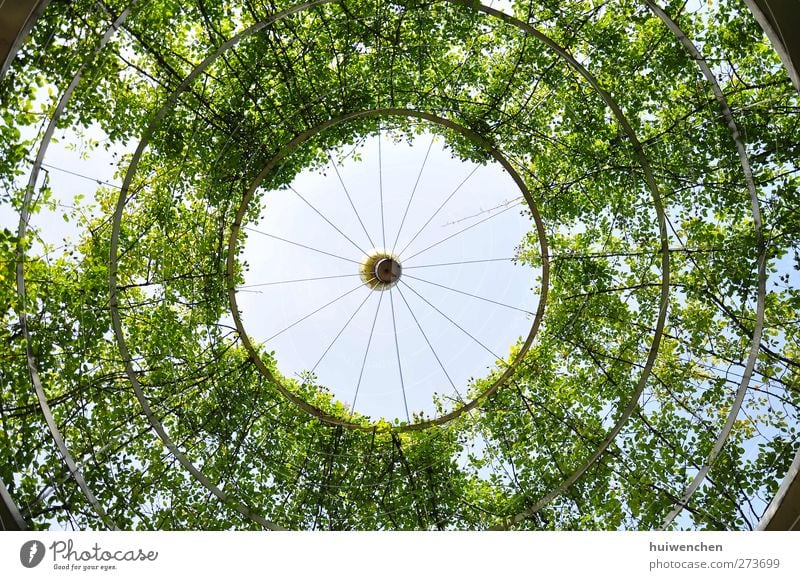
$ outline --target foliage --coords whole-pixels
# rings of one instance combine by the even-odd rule
[[[724,0],[690,13],[682,2],[663,7],[704,54],[732,111],[752,167],[763,229],[759,231],[737,147],[710,84],[675,35],[644,3],[632,0],[514,1],[515,20],[493,16],[468,0],[348,0],[309,3],[296,10],[285,0],[104,1],[52,2],[0,84],[1,203],[32,218],[25,238],[7,229],[0,236],[0,475],[31,526],[106,527],[61,460],[28,371],[34,363],[56,425],[99,503],[117,527],[143,529],[259,529],[264,521],[292,529],[481,529],[498,526],[532,529],[658,529],[676,506],[685,508],[668,527],[741,529],[755,526],[797,450],[800,232],[797,209],[798,96],[758,26],[739,0]],[[342,115],[389,106],[438,114],[471,129],[510,159],[531,191],[546,226],[550,283],[543,325],[532,347],[505,385],[475,410],[441,427],[403,433],[384,423],[362,432],[328,425],[289,402],[255,367],[237,332],[225,323],[229,287],[242,277],[242,262],[226,275],[231,228],[242,197],[270,159],[300,133]],[[82,136],[100,130],[110,146],[128,148],[117,164],[124,190],[103,186],[85,191],[95,201],[70,214],[82,233],[62,251],[37,242],[36,213],[56,206],[46,180],[35,181],[31,203],[25,204],[26,184],[47,123],[76,72],[82,76],[57,125]],[[264,187],[278,187],[323,159],[325,150],[357,142],[376,131],[377,120],[335,124],[264,178]],[[740,410],[733,406],[752,348],[760,282],[765,284],[764,328]],[[736,411],[732,430],[699,490],[681,504],[686,487],[707,462],[731,409]],[[321,387],[296,386],[308,401],[334,415],[347,411]],[[519,248],[518,260],[538,266],[545,261],[534,229]],[[153,419],[222,496],[193,476],[160,434]],[[462,158],[483,159],[474,141],[450,137],[450,147]],[[510,358],[471,386],[476,394],[505,370]],[[128,7],[131,14],[99,51],[107,28]],[[262,186],[243,216],[243,225],[254,222]],[[769,268],[761,282],[756,259],[763,250]],[[660,329],[663,285],[669,289],[666,319]],[[562,46],[591,76],[558,54]],[[24,296],[17,283],[16,264],[23,264]],[[277,375],[272,354],[255,346]]]

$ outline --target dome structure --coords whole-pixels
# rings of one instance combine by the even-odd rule
[[[191,0],[82,1],[47,4],[0,80],[2,116],[0,279],[0,476],[4,526],[37,529],[603,529],[755,529],[762,520],[798,452],[798,150],[798,92],[755,18],[740,0],[661,4],[650,0],[473,2],[465,0]]]

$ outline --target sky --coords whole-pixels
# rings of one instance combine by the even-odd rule
[[[536,306],[536,270],[510,261],[532,224],[515,183],[497,162],[481,165],[454,158],[441,139],[425,132],[410,143],[396,143],[386,134],[368,139],[360,149],[361,159],[347,158],[316,171],[307,171],[295,177],[289,188],[265,192],[260,220],[248,231],[243,257],[249,267],[237,299],[248,334],[275,351],[281,373],[291,377],[313,368],[318,380],[355,411],[376,418],[407,420],[406,411],[434,414],[433,394],[439,392],[456,402],[467,393],[470,378],[484,376],[498,356],[507,357],[510,346],[529,333]],[[359,263],[372,249],[393,248],[403,268],[399,283],[389,291],[372,290],[359,280]]]

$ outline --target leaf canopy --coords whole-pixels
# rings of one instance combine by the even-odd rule
[[[514,1],[500,10],[468,0],[314,0],[299,4],[281,0],[78,0],[50,4],[0,83],[0,201],[9,220],[0,234],[0,476],[31,527],[154,529],[746,529],[755,527],[798,449],[799,353],[798,95],[760,28],[740,0],[654,5],[648,0]],[[456,157],[486,163],[488,146],[502,154],[526,184],[544,225],[545,245],[533,222],[515,257],[522,263],[550,271],[540,332],[505,382],[473,410],[439,426],[405,432],[388,422],[356,417],[363,430],[332,425],[291,402],[257,366],[239,331],[228,323],[230,289],[244,279],[245,226],[257,224],[264,189],[288,186],[303,171],[325,165],[328,151],[356,145],[390,125],[398,138],[412,140],[420,126],[408,120],[365,117],[330,125],[263,176],[263,167],[296,137],[343,116],[386,108],[409,109],[443,117],[480,137],[481,142],[435,127]],[[62,138],[91,160],[112,157],[113,181],[85,180],[84,201],[66,199],[47,149]],[[330,418],[350,412],[324,385],[281,376],[275,354],[258,342],[251,346],[279,382]],[[47,237],[46,214],[56,211],[72,222],[77,234],[57,247]],[[470,394],[480,397],[520,352],[521,340],[485,375],[470,383]]]

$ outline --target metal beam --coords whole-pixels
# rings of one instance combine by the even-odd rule
[[[0,79],[5,75],[18,51],[28,35],[34,24],[50,1],[51,0],[0,0]]]
[[[766,34],[786,69],[796,89],[800,92],[800,34],[800,2],[796,0],[745,0],[745,2]]]
[[[26,522],[22,517],[16,505],[7,490],[3,482],[0,479],[0,530],[7,531],[24,531],[28,529]]]
[[[772,531],[800,531],[800,449],[797,454],[785,477],[783,482],[760,521],[757,529]]]
[[[744,0],[766,34],[786,69],[796,89],[800,91],[800,14],[800,2],[796,0]],[[758,530],[800,530],[800,450],[799,450],[779,489],[759,523]]]

